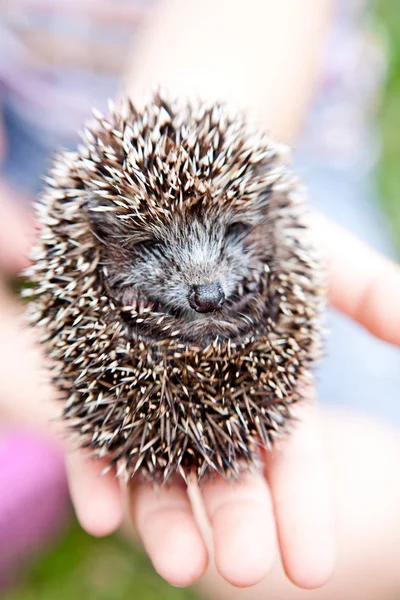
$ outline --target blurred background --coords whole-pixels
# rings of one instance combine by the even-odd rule
[[[379,108],[379,120],[382,142],[382,151],[377,173],[379,183],[381,199],[392,224],[393,232],[397,245],[398,251],[400,251],[400,202],[399,198],[400,186],[400,138],[399,134],[400,128],[400,13],[396,4],[390,0],[377,0],[376,5],[376,13],[377,25],[381,29],[383,38],[386,42],[388,57],[388,75],[383,95]]]
[[[4,586],[0,595],[5,600],[68,600],[75,598],[90,600],[122,600],[129,599],[152,600],[158,598],[173,600],[195,598],[194,591],[175,589],[169,586],[155,574],[148,560],[140,550],[134,549],[117,536],[99,540],[91,538],[82,531],[77,524],[69,522],[55,527],[54,540],[33,560],[19,568],[15,576],[11,577],[12,583]],[[394,238],[400,251],[400,63],[400,12],[398,3],[391,0],[377,0],[375,17],[376,27],[387,48],[388,60],[388,72],[383,95],[379,107],[379,121],[382,143],[381,157],[378,168],[377,177],[379,184],[381,201],[389,220]],[[0,561],[5,560],[8,549],[3,546],[0,550]],[[0,458],[0,471],[6,469]]]

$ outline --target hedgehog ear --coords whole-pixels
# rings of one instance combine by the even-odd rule
[[[112,201],[95,195],[90,195],[86,205],[86,211],[92,233],[101,242],[106,243],[110,237],[110,232],[115,232],[119,227],[119,221],[115,218],[116,206]]]
[[[273,199],[273,186],[270,184],[268,184],[262,188],[259,193],[257,197],[256,204],[263,215],[269,208]]]

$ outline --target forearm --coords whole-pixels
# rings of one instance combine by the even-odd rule
[[[237,0],[207,0],[187,2],[187,0],[164,0],[136,48],[126,78],[126,89],[136,103],[154,87],[161,85],[174,95],[226,101],[235,108],[244,110],[266,130],[281,140],[293,141],[304,117],[318,74],[324,37],[329,18],[331,0],[248,0],[244,3]]]

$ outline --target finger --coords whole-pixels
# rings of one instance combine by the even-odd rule
[[[1,383],[0,416],[2,421],[22,423],[40,430],[44,433],[49,433],[48,423],[60,416],[61,403],[55,401],[57,394],[50,384],[49,375],[45,368],[45,359],[41,348],[36,340],[36,331],[24,324],[20,314],[22,307],[5,288],[0,281],[0,379]]]
[[[373,250],[346,231],[321,215],[313,214],[311,218],[311,226],[318,245],[326,256],[328,269],[330,301],[336,308],[361,324],[374,335],[393,344],[400,345],[400,267]]]
[[[213,533],[216,567],[223,578],[233,585],[240,587],[249,587],[261,581],[271,567],[274,559],[276,545],[274,519],[270,494],[266,481],[261,473],[246,473],[239,482],[227,482],[220,479],[214,482],[207,482],[202,487],[204,502]]]
[[[177,480],[170,485],[156,489],[152,483],[135,480],[130,486],[129,495],[130,514],[147,552],[157,572],[169,583],[176,586],[187,586],[192,584],[203,575],[207,567],[208,559],[206,547],[194,518],[184,483],[181,479]]]
[[[65,435],[61,435],[63,428],[60,421],[61,404],[56,401],[57,394],[48,381],[48,376],[43,367],[44,359],[38,346],[36,346],[32,330],[22,327],[17,315],[18,308],[0,287],[0,336],[2,343],[0,347],[0,378],[2,382],[2,396],[0,400],[0,417],[2,422],[23,424],[41,432],[67,451],[66,464],[71,495],[79,521],[84,529],[96,536],[106,535],[117,529],[122,517],[122,508],[118,484],[113,472],[103,476],[99,475],[105,466],[104,462],[88,459],[82,451],[70,452],[65,439]],[[2,348],[8,349],[2,353]]]
[[[284,568],[288,576],[297,586],[308,589],[316,588],[324,584],[332,574],[335,560],[335,544],[333,510],[329,480],[316,409],[311,403],[302,406],[298,422],[288,437],[276,445],[271,452],[266,455],[266,475],[271,487],[282,560]]]
[[[21,196],[21,194],[17,194],[0,182],[0,267],[9,273],[14,273],[19,271],[29,265],[28,255],[34,240],[35,230],[35,225],[34,220],[29,209],[29,204],[30,198]]]
[[[109,535],[118,529],[122,521],[123,515],[123,505],[118,481],[114,469],[106,474],[101,473],[108,463],[104,461],[87,457],[83,451],[76,450],[67,454],[66,459],[66,464],[70,493],[79,523],[90,534],[97,537]]]

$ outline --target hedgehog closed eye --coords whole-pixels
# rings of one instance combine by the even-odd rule
[[[56,160],[48,184],[37,205],[40,234],[28,274],[33,286],[28,311],[31,324],[42,329],[40,338],[52,363],[52,374],[63,401],[63,417],[83,447],[106,459],[128,478],[138,473],[162,484],[178,473],[184,477],[195,471],[199,480],[216,474],[235,479],[258,460],[260,444],[268,447],[289,429],[294,405],[301,400],[300,387],[308,383],[320,351],[325,296],[319,261],[309,241],[305,216],[306,202],[302,189],[286,164],[286,149],[261,133],[253,131],[241,117],[231,117],[226,106],[170,101],[156,94],[142,110],[136,110],[128,103],[113,111],[107,120],[96,112],[96,121],[77,152],[62,152]]]
[[[133,247],[136,251],[145,252],[149,252],[153,251],[157,249],[158,251],[161,247],[161,245],[159,241],[155,239],[146,239],[135,244],[134,242]]]
[[[229,225],[228,226],[226,230],[226,235],[229,236],[243,237],[252,231],[252,227],[250,224],[243,222],[238,221],[233,223]]]

